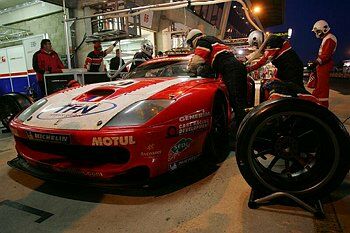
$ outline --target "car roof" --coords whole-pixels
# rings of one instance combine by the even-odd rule
[[[178,62],[184,61],[188,61],[192,58],[193,54],[189,55],[183,56],[166,56],[158,58],[155,58],[142,63],[140,66],[140,67],[143,66],[155,63],[163,62],[174,61],[180,61]]]

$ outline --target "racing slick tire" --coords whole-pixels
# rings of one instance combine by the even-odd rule
[[[204,157],[206,159],[211,163],[216,164],[220,163],[224,161],[228,155],[229,149],[228,122],[227,105],[224,97],[218,94],[215,98],[212,110],[212,122],[210,130],[208,135],[206,139],[203,151]]]
[[[350,168],[350,139],[347,130],[338,118],[327,109],[313,102],[294,98],[285,98],[277,100],[264,102],[253,110],[246,116],[238,130],[236,157],[241,174],[253,190],[265,194],[282,191],[305,198],[312,197],[323,197],[336,189],[344,179]]]
[[[20,93],[10,93],[0,97],[0,110],[1,108],[0,116],[0,120],[4,127],[8,130],[9,130],[9,124],[14,117],[20,112],[32,104],[32,102],[29,97]]]

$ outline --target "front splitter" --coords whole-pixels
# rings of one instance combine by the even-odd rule
[[[50,171],[31,166],[24,158],[20,157],[16,157],[16,158],[12,160],[7,162],[8,166],[37,178],[47,181],[61,183],[66,183],[76,185],[92,187],[97,187],[106,188],[134,186],[140,187],[147,185],[149,179],[143,179],[142,174],[139,180],[134,180],[128,179],[128,172],[118,175],[114,178],[110,179],[97,179],[88,177],[71,175],[62,172]]]

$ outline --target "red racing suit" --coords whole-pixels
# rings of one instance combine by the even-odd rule
[[[43,82],[43,77],[45,72],[52,73],[62,73],[62,68],[63,70],[64,66],[60,59],[58,55],[55,51],[51,51],[50,53],[47,52],[43,49],[42,49],[38,51],[33,55],[33,62],[32,60],[33,68],[36,73],[37,79],[39,82]]]
[[[277,46],[273,46],[266,48],[264,53],[261,59],[257,63],[253,65],[247,66],[247,71],[250,72],[259,68],[265,65],[269,60],[277,68],[277,72],[276,77],[282,81],[286,82],[290,82],[300,86],[300,87],[304,87],[303,82],[303,64],[300,58],[292,48],[288,41],[284,41],[284,42]]]
[[[247,74],[245,66],[235,58],[234,54],[230,50],[230,48],[217,38],[212,36],[203,36],[198,38],[196,42],[194,54],[188,66],[189,71],[197,74],[197,68],[201,65],[206,64],[210,66],[218,73],[222,74],[222,78],[228,90],[231,107],[234,109],[237,126],[242,121],[245,115],[245,109],[247,106]]]
[[[84,68],[88,70],[88,72],[102,72],[104,71],[103,58],[108,54],[112,52],[115,46],[113,45],[112,45],[107,48],[107,49],[103,51],[96,49],[95,49],[88,54],[85,61]]]
[[[337,46],[337,39],[332,33],[327,33],[323,39],[319,51],[317,61],[318,65],[316,69],[317,73],[317,78],[316,87],[312,94],[315,96],[322,105],[328,108],[329,106],[329,81],[330,73],[334,65],[333,58],[332,58]]]

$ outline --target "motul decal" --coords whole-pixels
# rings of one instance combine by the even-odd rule
[[[62,119],[67,118],[82,117],[84,116],[96,114],[104,112],[109,111],[117,107],[117,105],[113,103],[105,102],[101,102],[103,103],[91,104],[71,104],[65,105],[61,107],[56,107],[52,108],[49,106],[43,109],[39,115],[38,114],[37,118],[43,120]]]
[[[93,137],[92,140],[92,146],[123,146],[136,144],[136,143],[133,136],[120,136],[116,137]]]

